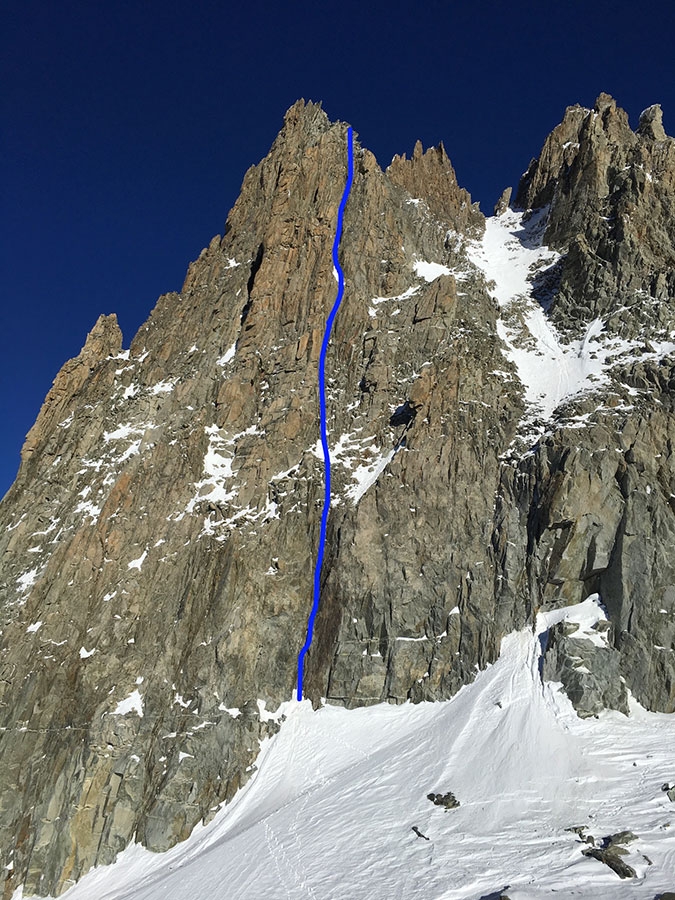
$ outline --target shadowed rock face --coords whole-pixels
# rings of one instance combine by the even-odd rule
[[[323,485],[316,378],[324,322],[336,296],[331,250],[346,173],[346,125],[330,123],[318,104],[292,106],[268,157],[248,171],[225,229],[191,265],[181,293],[164,295],[125,353],[114,315],[99,318],[80,355],[63,366],[25,443],[20,473],[0,508],[0,642],[0,850],[7,869],[4,898],[23,882],[26,893],[59,893],[95,864],[107,863],[133,838],[158,851],[175,844],[237,791],[253,769],[261,740],[280,726],[267,712],[291,697],[311,599]],[[501,636],[530,622],[540,605],[565,605],[599,591],[611,621],[611,669],[645,705],[668,712],[675,707],[675,565],[673,361],[666,356],[622,365],[597,390],[560,408],[533,447],[522,443],[523,391],[498,333],[500,312],[483,275],[467,258],[467,243],[481,237],[485,220],[457,181],[443,147],[395,159],[385,173],[357,143],[353,186],[346,208],[340,255],[347,286],[327,355],[327,407],[333,469],[333,497],[315,638],[307,659],[305,691],[308,698],[347,705],[445,699],[498,655]],[[612,100],[599,98],[597,113],[571,108],[521,183],[518,201],[532,208],[551,203],[546,240],[567,250],[552,313],[569,332],[601,313],[627,333],[640,322],[609,289],[618,283],[641,298],[647,270],[658,280],[670,251],[655,235],[673,233],[672,213],[642,232],[601,227],[589,210],[616,175],[617,160],[649,159],[654,180],[624,191],[666,208],[673,181],[672,140],[663,136],[658,109],[647,110],[635,135]],[[659,328],[668,328],[674,304],[668,275],[649,296]],[[593,250],[574,256],[578,233]],[[599,691],[607,704],[624,691]]]

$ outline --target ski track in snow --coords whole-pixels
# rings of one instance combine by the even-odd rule
[[[62,896],[67,900],[281,900],[304,898],[315,900],[474,900],[507,887],[510,900],[535,900],[548,896],[601,900],[648,899],[675,886],[675,807],[661,790],[662,782],[675,780],[675,717],[647,712],[633,702],[631,718],[609,710],[596,719],[580,720],[557,684],[542,683],[539,675],[540,637],[549,625],[564,617],[575,618],[587,630],[593,619],[593,600],[539,617],[538,630],[526,629],[503,638],[501,657],[448,702],[396,706],[384,704],[353,710],[327,706],[314,713],[309,702],[283,704],[286,717],[279,734],[263,743],[256,776],[208,826],[198,826],[186,842],[159,856],[134,845],[122,853],[114,865],[94,870]],[[637,870],[637,879],[621,880],[605,865],[580,854],[585,844],[564,828],[584,824],[597,839],[627,828],[639,835],[624,859]],[[461,807],[447,811],[430,803],[427,793],[450,790],[460,799]],[[413,825],[431,840],[425,841],[413,834]]]

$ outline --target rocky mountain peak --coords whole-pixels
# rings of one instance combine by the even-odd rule
[[[564,684],[583,716],[610,705],[626,711],[626,689],[651,710],[675,710],[675,621],[673,369],[673,143],[658,138],[656,111],[635,134],[612,99],[602,94],[595,111],[571,106],[522,180],[518,195],[528,212],[514,212],[503,195],[498,218],[487,221],[460,185],[443,146],[395,158],[385,172],[355,140],[353,177],[338,251],[346,288],[326,353],[326,405],[332,485],[318,616],[305,667],[305,695],[315,704],[358,705],[446,699],[498,657],[502,636],[533,623],[537,613],[595,597],[602,634],[576,665],[582,634],[553,631],[546,673]],[[325,470],[319,434],[318,366],[326,319],[337,295],[332,247],[347,170],[347,126],[329,121],[319,104],[299,102],[290,109],[267,157],[247,171],[225,228],[190,266],[181,292],[164,294],[125,352],[115,316],[100,317],[79,355],[63,366],[26,441],[20,476],[0,507],[0,842],[6,874],[4,900],[23,884],[26,894],[59,894],[91,867],[108,863],[133,840],[159,852],[182,840],[236,794],[254,771],[261,742],[280,728],[280,704],[292,698],[311,600]],[[645,540],[657,550],[648,561],[642,552]]]
[[[89,362],[94,365],[108,356],[113,356],[120,352],[122,347],[122,333],[119,326],[116,314],[112,313],[108,315],[101,315],[88,335],[78,359],[84,362]]]
[[[594,105],[594,111],[603,116],[609,116],[617,111],[617,106],[616,102],[612,96],[605,92],[601,92],[597,98]]]
[[[640,135],[651,138],[656,141],[665,141],[667,138],[662,121],[663,115],[661,106],[658,104],[654,104],[643,111],[640,116],[639,125],[637,130]]]
[[[118,324],[117,317],[114,313],[109,315],[101,315],[88,335],[84,345],[78,356],[65,363],[57,375],[40,411],[38,418],[28,433],[21,452],[22,464],[26,463],[34,452],[46,441],[62,418],[66,418],[70,406],[91,375],[106,358],[116,356],[122,349],[122,333]],[[18,480],[23,477],[20,470]]]
[[[642,113],[637,131],[631,131],[627,115],[608,94],[600,94],[593,111],[576,106],[567,109],[562,122],[546,140],[539,158],[533,160],[520,182],[516,198],[517,205],[526,209],[547,209],[544,241],[565,253],[558,270],[560,281],[552,311],[557,320],[571,326],[586,321],[587,315],[607,314],[634,304],[635,293],[670,301],[660,312],[661,333],[667,335],[673,323],[672,299],[675,295],[675,222],[671,213],[675,202],[675,141],[664,133],[660,105],[650,107]],[[625,337],[635,336],[634,326],[618,317],[610,319],[612,326]],[[641,315],[632,314],[631,320],[639,329],[652,315],[648,299]]]
[[[470,194],[458,185],[456,175],[442,142],[437,147],[429,148],[425,153],[421,141],[417,141],[410,159],[404,154],[395,156],[386,172],[391,181],[405,190],[413,198],[424,198],[433,214],[452,225],[455,230],[462,232],[472,228],[481,230],[484,226],[484,219],[478,208],[478,204],[472,204]]]

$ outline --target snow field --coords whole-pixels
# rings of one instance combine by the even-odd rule
[[[309,702],[283,704],[278,712],[287,715],[279,734],[263,744],[256,776],[208,826],[197,828],[189,840],[163,855],[154,855],[136,845],[125,850],[114,865],[92,871],[62,896],[67,900],[240,900],[311,898],[315,900],[475,900],[507,887],[510,900],[533,900],[548,896],[608,900],[647,899],[675,886],[675,809],[660,786],[675,779],[675,717],[648,713],[633,702],[631,718],[609,710],[596,719],[580,720],[557,684],[542,684],[539,674],[541,637],[552,623],[568,615],[587,633],[602,614],[592,598],[584,604],[539,617],[537,630],[527,629],[504,638],[501,657],[447,703],[381,705],[349,711],[328,705],[314,713]],[[585,824],[596,839],[627,828],[639,836],[625,859],[637,872],[637,878],[624,881],[601,862],[582,856],[580,838],[564,829]],[[451,811],[432,805],[427,793],[452,791],[462,804]],[[416,836],[413,825],[430,840]]]

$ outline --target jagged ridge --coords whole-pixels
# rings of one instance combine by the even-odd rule
[[[316,372],[323,323],[335,297],[330,250],[345,170],[345,125],[331,123],[317,104],[292,106],[268,157],[248,171],[226,227],[190,268],[181,293],[164,295],[125,353],[114,318],[100,320],[79,357],[64,366],[25,445],[21,470],[2,506],[2,743],[0,845],[10,861],[4,897],[22,883],[32,893],[60,892],[92,865],[108,862],[133,838],[158,851],[172,845],[235,793],[252,771],[261,739],[279,727],[267,710],[290,698],[311,595],[321,490]],[[608,667],[601,680],[622,679],[650,709],[674,710],[673,359],[666,346],[615,366],[610,381],[564,398],[533,431],[532,407],[502,329],[517,315],[518,291],[501,308],[474,249],[487,235],[483,217],[460,187],[442,147],[397,160],[383,173],[369,151],[356,147],[354,183],[345,215],[342,253],[347,289],[328,354],[328,418],[336,480],[316,637],[308,659],[306,694],[346,706],[446,698],[498,656],[501,636],[532,621],[537,608],[575,602],[598,590],[609,613]],[[587,212],[616,168],[602,154],[621,160],[643,144],[659,162],[660,208],[665,212],[673,180],[672,139],[660,138],[656,113],[647,115],[638,135],[624,131],[620,112],[601,97],[597,112],[568,113],[555,147],[572,131],[579,136],[578,163],[547,162],[553,137],[517,192],[528,206],[549,205],[543,239],[560,254],[547,294],[562,342],[577,336],[576,315],[629,338],[638,326],[647,268],[656,265],[629,224],[655,216],[651,188],[631,193],[637,211],[612,233],[613,254],[600,255],[596,220]],[[649,268],[660,340],[672,321],[674,286]],[[557,223],[570,220],[594,253],[578,254]],[[584,694],[584,708],[599,708],[620,690]],[[586,192],[576,219],[568,210],[580,182]],[[517,227],[514,238],[520,248],[533,234]],[[522,303],[538,299],[536,271],[529,295]],[[652,226],[672,233],[669,218]]]

